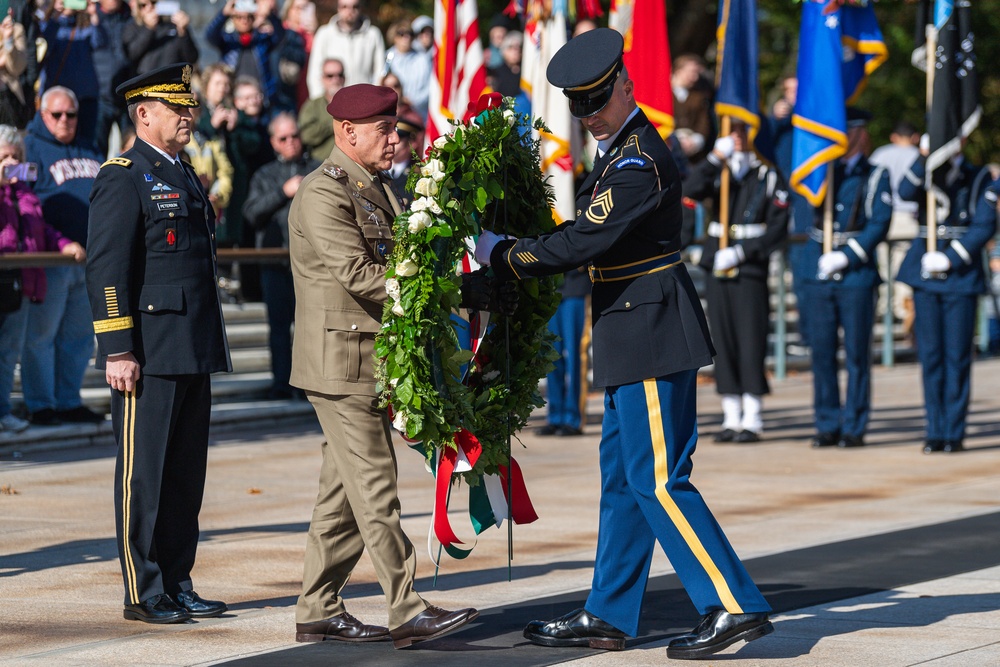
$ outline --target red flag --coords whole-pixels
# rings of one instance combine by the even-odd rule
[[[613,0],[609,25],[623,35],[625,43],[623,61],[635,86],[635,96],[639,106],[665,139],[674,129],[672,88],[670,84],[671,60],[668,39],[665,0]]]
[[[482,47],[479,36],[477,0],[436,0],[434,20],[436,51],[430,95],[426,140],[430,143],[440,136],[449,132],[451,119],[462,119],[469,107],[470,102],[474,104],[486,87],[486,70]]]

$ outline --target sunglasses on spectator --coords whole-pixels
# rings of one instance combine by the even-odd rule
[[[286,141],[296,140],[300,139],[300,133],[295,133],[290,135],[275,137],[276,141],[283,143],[288,142]]]
[[[329,78],[344,78],[344,71],[340,71],[336,72],[323,72],[324,77]]]
[[[72,120],[77,118],[78,114],[76,111],[54,111],[48,111],[47,113],[53,118],[58,121],[65,115],[68,120]]]

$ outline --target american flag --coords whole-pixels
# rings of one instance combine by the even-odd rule
[[[429,113],[426,136],[429,143],[450,131],[449,119],[463,119],[470,102],[475,103],[486,87],[486,70],[483,51],[479,36],[478,17],[478,8],[475,0],[435,0],[434,26],[436,50],[429,102]]]

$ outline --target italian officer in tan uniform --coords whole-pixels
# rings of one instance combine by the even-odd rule
[[[296,299],[291,385],[304,389],[315,410],[325,435],[319,491],[309,530],[305,559],[303,590],[296,609],[297,641],[333,640],[359,642],[392,639],[396,648],[437,637],[468,623],[479,614],[474,608],[450,612],[427,604],[414,590],[415,549],[401,529],[395,458],[386,410],[379,408],[373,372],[373,348],[385,301],[385,264],[393,248],[392,221],[402,211],[386,173],[399,140],[396,131],[396,93],[387,87],[360,84],[340,89],[327,108],[333,119],[336,145],[324,163],[302,181],[289,214],[289,246]],[[389,628],[363,624],[346,611],[341,592],[366,547],[389,605]]]

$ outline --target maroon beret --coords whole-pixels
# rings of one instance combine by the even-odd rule
[[[356,84],[342,88],[336,93],[327,107],[327,111],[334,119],[355,121],[376,116],[385,115],[396,116],[398,96],[396,92],[388,87],[369,84]]]

